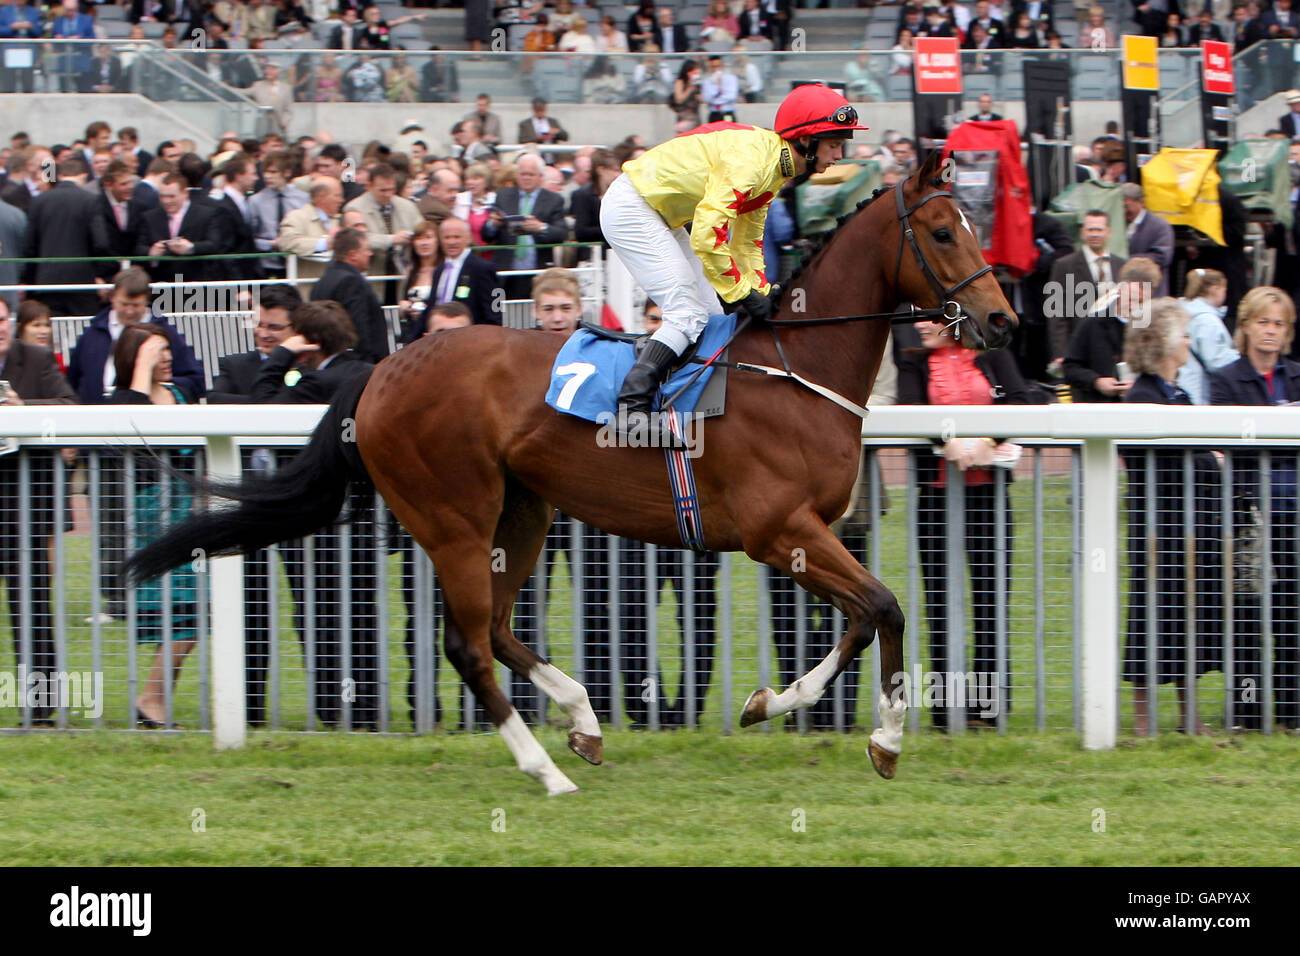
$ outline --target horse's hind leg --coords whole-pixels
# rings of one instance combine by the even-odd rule
[[[791,524],[754,557],[791,575],[805,589],[830,601],[847,616],[846,633],[826,658],[779,695],[767,687],[750,695],[741,717],[743,727],[808,706],[819,700],[832,681],[868,646],[878,631],[881,641],[882,684],[879,703],[883,727],[872,732],[868,753],[880,775],[892,779],[901,747],[905,701],[895,690],[903,670],[902,646],[904,618],[895,596],[859,563],[818,517],[810,514],[797,524]]]
[[[492,650],[493,594],[490,516],[449,515],[441,508],[442,522],[425,513],[405,508],[397,516],[425,548],[439,573],[447,608],[444,636],[445,654],[495,723],[515,759],[519,769],[543,783],[549,795],[573,792],[578,789],[556,766],[495,681]]]
[[[553,508],[532,492],[512,481],[507,490],[506,502],[494,539],[493,570],[493,602],[491,643],[494,656],[518,675],[526,677],[553,700],[574,721],[569,736],[569,748],[592,764],[601,764],[603,749],[600,727],[585,688],[518,640],[511,630],[511,616],[518,592],[535,566],[553,518]]]

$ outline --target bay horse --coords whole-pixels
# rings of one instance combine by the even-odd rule
[[[211,556],[245,552],[315,532],[337,518],[351,479],[367,477],[435,565],[446,601],[445,653],[501,732],[521,771],[539,780],[551,795],[578,790],[547,754],[495,682],[493,657],[528,678],[573,719],[569,748],[593,765],[602,761],[601,731],[584,687],[514,638],[510,621],[517,594],[533,570],[556,509],[608,533],[670,547],[681,547],[664,456],[658,448],[601,447],[594,424],[553,410],[544,400],[561,337],[532,330],[475,326],[421,338],[342,387],[305,448],[271,479],[249,478],[210,489],[239,505],[193,516],[129,559],[125,571],[138,581],[190,560],[195,547]],[[903,669],[903,614],[892,592],[853,558],[827,525],[845,512],[860,467],[860,417],[791,381],[732,372],[725,415],[709,421],[703,452],[693,463],[707,547],[744,553],[786,574],[845,614],[846,630],[833,652],[781,694],[764,687],[746,700],[742,727],[812,705],[879,632],[881,643],[880,727],[871,734],[868,754],[880,775],[892,778],[901,748],[905,702],[890,696]],[[1005,345],[1017,320],[984,259],[968,221],[944,188],[937,152],[915,174],[857,208],[790,281],[770,325],[749,324],[730,344],[730,360],[786,367],[861,407],[870,395],[889,332],[889,318],[828,324],[809,320],[854,313],[883,313],[901,304],[952,309],[950,332],[967,348]]]

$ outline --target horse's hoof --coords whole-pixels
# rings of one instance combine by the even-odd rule
[[[549,772],[545,773],[538,778],[545,787],[549,797],[578,792],[579,788],[561,772],[553,766]]]
[[[890,752],[877,745],[874,741],[870,741],[867,752],[878,774],[885,779],[894,779],[898,758],[898,754]]]
[[[601,765],[603,756],[603,742],[600,736],[586,734],[575,731],[571,731],[568,736],[568,746],[576,754],[593,765]]]
[[[763,688],[752,693],[745,703],[739,723],[742,728],[764,721],[768,719],[768,704],[777,695],[769,688]]]

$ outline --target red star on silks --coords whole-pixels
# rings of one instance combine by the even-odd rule
[[[772,197],[772,193],[768,191],[753,199],[749,199],[749,191],[742,192],[733,188],[736,199],[726,207],[736,211],[738,215],[747,213],[764,207]]]
[[[712,227],[715,234],[715,249],[721,246],[729,240],[729,225],[725,221],[722,225]]]
[[[756,275],[759,279],[761,285],[765,285],[769,283],[766,277],[764,269],[756,269],[755,272]]]
[[[732,268],[722,273],[722,275],[732,277],[734,282],[738,283],[741,279],[741,273],[733,257],[729,259]]]
[[[752,240],[757,247],[761,254],[763,247],[763,241],[760,237],[760,239]]]

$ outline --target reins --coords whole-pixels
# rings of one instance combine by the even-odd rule
[[[777,334],[777,327],[788,328],[854,322],[886,320],[893,324],[909,324],[926,319],[941,319],[947,322],[940,334],[955,330],[954,337],[959,336],[959,326],[970,318],[952,296],[979,278],[993,271],[991,266],[986,265],[950,288],[945,288],[921,250],[910,222],[910,216],[930,200],[941,197],[956,200],[949,191],[935,191],[908,208],[903,199],[904,180],[900,180],[894,188],[898,219],[901,225],[894,284],[897,289],[905,240],[909,244],[921,270],[942,305],[924,309],[911,306],[905,311],[800,319],[782,319],[770,318],[765,321],[771,331],[775,347],[783,368],[720,360],[720,356],[749,324],[752,318],[746,316],[725,343],[708,358],[693,357],[688,363],[703,366],[663,403],[662,408],[668,408],[711,367],[723,367],[790,379],[864,419],[868,416],[868,409],[853,402],[836,392],[804,378],[792,370]],[[984,340],[978,328],[972,324],[971,328],[976,337]]]

